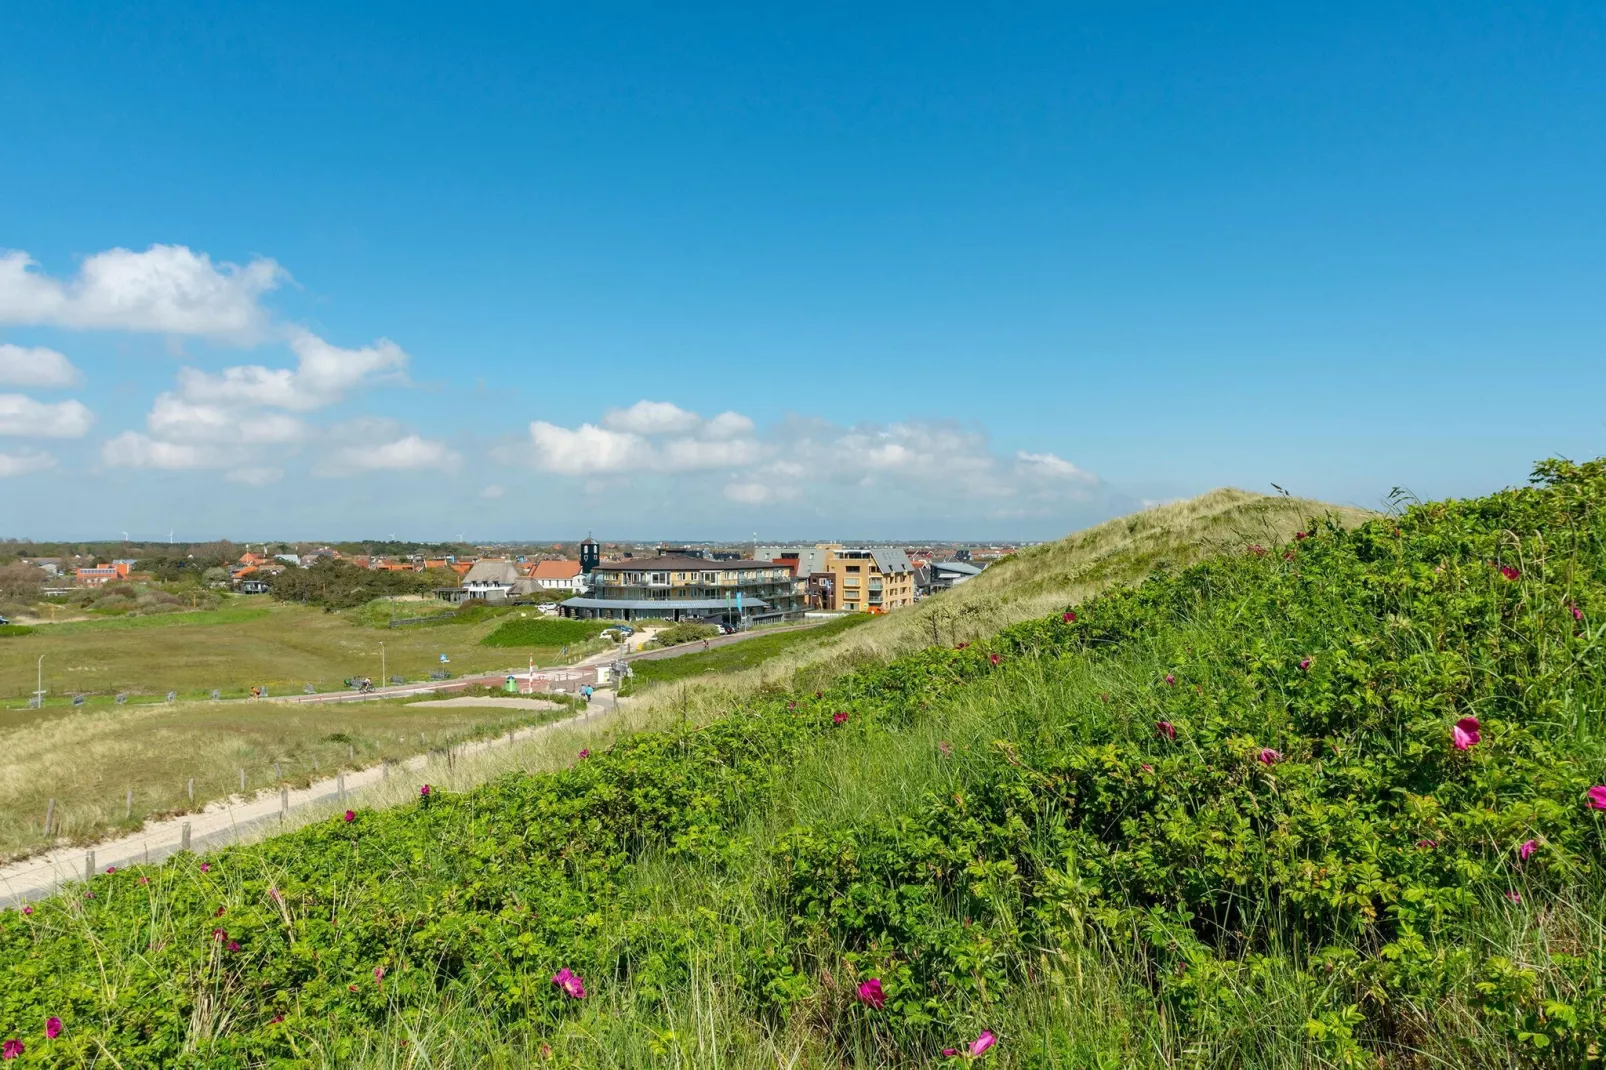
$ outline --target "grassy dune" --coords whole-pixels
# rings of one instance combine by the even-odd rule
[[[457,674],[501,669],[533,657],[544,665],[562,660],[561,644],[488,648],[481,642],[509,620],[507,614],[470,614],[463,623],[397,628],[367,626],[359,621],[382,619],[373,615],[328,613],[316,608],[273,602],[264,597],[232,601],[217,611],[38,625],[32,634],[0,639],[0,703],[18,707],[36,688],[36,659],[43,655],[44,684],[51,703],[68,704],[72,693],[84,693],[101,702],[122,691],[143,698],[163,698],[171,690],[183,697],[202,697],[217,689],[226,697],[244,695],[252,686],[265,685],[275,694],[300,693],[308,683],[321,691],[339,689],[344,679],[355,676],[381,677],[381,643],[386,673],[418,680],[443,667]],[[407,603],[401,613],[421,612],[417,603]],[[583,648],[571,647],[569,658],[581,656]],[[443,652],[450,660],[447,666],[438,661]]]
[[[548,719],[547,714],[488,708],[423,708],[397,701],[301,705],[233,701],[13,711],[0,720],[0,862],[26,855],[63,842],[88,842],[138,828],[145,818],[188,811],[240,792],[240,771],[245,772],[248,793],[282,784],[300,786],[344,768],[355,769]],[[49,799],[55,799],[53,834],[44,836],[43,819]],[[195,799],[190,801],[187,782],[194,778]]]
[[[734,666],[697,687],[658,694],[656,701],[716,710],[771,686],[813,690],[856,668],[882,663],[930,645],[951,645],[989,635],[1010,624],[1040,616],[1113,587],[1138,583],[1158,568],[1181,568],[1214,555],[1256,543],[1271,546],[1284,544],[1312,518],[1323,517],[1350,527],[1373,515],[1363,510],[1297,498],[1261,495],[1226,487],[1189,500],[1163,505],[1106,522],[1055,541],[1034,546],[985,570],[980,576],[910,608],[876,618],[825,643],[801,645],[752,667]],[[650,705],[655,699],[650,691],[643,696]]]

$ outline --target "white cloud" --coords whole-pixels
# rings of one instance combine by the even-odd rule
[[[334,427],[326,433],[313,473],[320,476],[349,476],[368,472],[436,469],[453,470],[460,464],[462,458],[442,441],[429,439],[407,429],[394,420],[376,417],[361,417]]]
[[[75,399],[56,403],[44,403],[23,395],[5,394],[0,396],[0,434],[29,437],[78,438],[87,433],[94,419],[89,409]]]
[[[83,376],[62,353],[43,347],[24,347],[11,344],[0,344],[0,384],[30,387],[70,387],[82,384]]]
[[[1074,481],[1081,483],[1096,483],[1098,478],[1052,453],[1035,454],[1022,451],[1017,453],[1017,469],[1026,474],[1046,479]]]
[[[757,461],[761,454],[761,446],[749,439],[722,441],[703,441],[695,439],[675,439],[664,444],[654,458],[654,466],[668,471],[680,471],[713,468],[744,467]]]
[[[529,427],[536,468],[566,475],[573,475],[630,470],[650,466],[653,454],[650,445],[637,434],[610,430],[587,423],[571,430],[543,421],[533,421]]]
[[[706,437],[714,439],[727,439],[751,435],[755,429],[754,421],[747,416],[731,411],[726,411],[709,420],[702,428],[702,434]]]
[[[289,277],[274,260],[258,257],[243,266],[225,262],[214,264],[206,253],[197,254],[185,246],[154,244],[143,253],[117,247],[85,258],[75,278],[63,281],[40,272],[37,264],[23,251],[0,252],[0,323],[49,325],[74,329],[101,329],[193,335],[250,344],[264,335],[270,319],[258,300]]]
[[[755,505],[764,505],[793,500],[799,497],[800,489],[795,485],[787,483],[772,484],[753,480],[725,484],[722,495],[728,500],[742,504]]]
[[[305,426],[298,418],[281,413],[261,413],[245,412],[216,405],[196,404],[170,394],[158,395],[147,418],[147,427],[154,436],[166,440],[212,442],[236,442],[246,444],[286,444],[300,441],[306,434]]]
[[[383,338],[372,345],[357,349],[338,348],[307,331],[296,329],[289,344],[300,360],[296,369],[272,369],[259,365],[234,366],[214,374],[191,368],[180,369],[179,392],[191,401],[227,404],[276,407],[294,411],[309,411],[338,402],[354,389],[381,376],[400,374],[408,363],[408,355],[394,343]]]
[[[499,485],[494,484],[484,487],[479,493],[479,497],[486,500],[498,500],[505,496],[505,489]]]
[[[610,409],[605,412],[601,421],[602,426],[610,430],[638,435],[675,434],[690,432],[704,422],[698,415],[679,408],[672,403],[641,400],[626,409]]]
[[[258,487],[268,485],[282,480],[284,473],[281,468],[266,466],[260,467],[246,467],[236,468],[228,472],[224,477],[227,481]]]
[[[209,445],[164,442],[133,431],[127,431],[105,442],[101,450],[102,461],[109,466],[146,469],[185,470],[228,467],[234,459],[227,453]]]
[[[56,467],[58,462],[54,455],[35,449],[24,449],[15,453],[0,453],[0,478],[18,476],[30,473],[49,470]]]

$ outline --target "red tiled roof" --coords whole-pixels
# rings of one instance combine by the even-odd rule
[[[545,560],[537,563],[534,568],[529,574],[532,579],[570,579],[580,574],[581,567],[579,562],[568,560]]]

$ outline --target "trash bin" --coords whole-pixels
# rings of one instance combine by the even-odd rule
[[[516,679],[513,675],[509,675],[505,678],[504,687],[505,694],[517,694],[518,690],[517,686]]]

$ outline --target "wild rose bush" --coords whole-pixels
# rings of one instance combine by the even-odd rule
[[[724,979],[752,1020],[803,1029],[834,1052],[872,1048],[885,1063],[914,1065],[972,1058],[1049,1065],[1001,1016],[1020,992],[1068,990],[1081,952],[1093,947],[1129,979],[1132,1013],[1154,1016],[1171,1065],[1190,1065],[1201,1040],[1248,1032],[1272,1001],[1298,999],[1309,1062],[1361,1066],[1426,1050],[1465,1064],[1574,1066],[1597,1060],[1606,1015],[1600,930],[1606,765],[1601,616],[1606,613],[1606,466],[1547,462],[1533,487],[1476,501],[1427,504],[1351,531],[1316,526],[1276,552],[1257,546],[951,650],[935,649],[847,676],[822,693],[764,696],[710,724],[632,737],[557,774],[507,777],[464,795],[435,791],[394,812],[356,812],[262,844],[98,877],[27,912],[0,911],[0,1040],[17,1040],[19,1065],[77,1065],[110,1053],[123,1065],[249,1066],[350,1058],[390,1025],[448,1004],[536,1040],[524,1055],[584,1066],[595,1050],[563,1045],[567,1027],[633,996],[669,1002],[715,948],[734,948]],[[786,802],[802,763],[905,747],[966,711],[986,737],[929,748],[937,791],[891,800],[878,816],[823,820]],[[668,869],[695,886],[702,874],[733,874],[749,898],[725,915],[712,884],[696,909],[668,908],[648,875]]]

